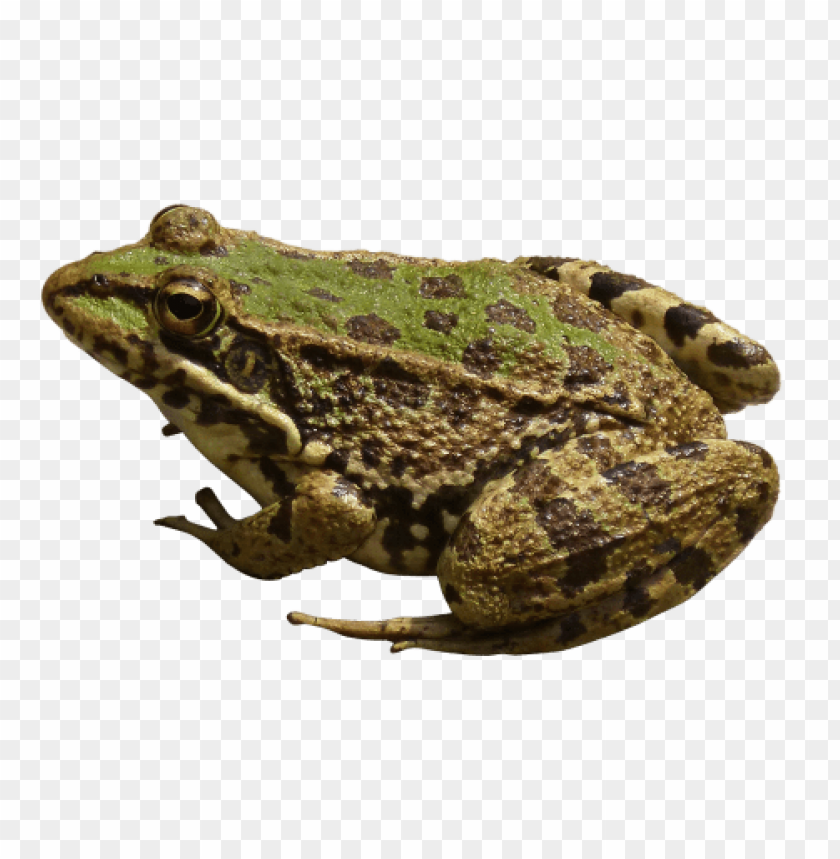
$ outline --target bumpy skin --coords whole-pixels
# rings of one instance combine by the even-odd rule
[[[451,615],[375,622],[333,621],[293,612],[289,619],[356,637],[390,640],[397,651],[412,647],[472,654],[542,652],[566,649],[623,630],[687,599],[727,565],[769,519],[778,493],[778,476],[769,454],[748,443],[726,441],[721,413],[771,399],[779,385],[778,371],[764,348],[665,290],[595,264],[556,257],[456,263],[361,251],[317,253],[218,225],[209,212],[178,205],[159,212],[143,241],[66,266],[48,278],[42,298],[49,314],[81,349],[151,396],[169,422],[164,434],[182,432],[210,460],[260,502],[262,511],[240,522],[230,517],[208,489],[196,498],[217,528],[205,528],[176,515],[158,522],[198,537],[239,571],[269,580],[344,556],[389,574],[438,575]]]

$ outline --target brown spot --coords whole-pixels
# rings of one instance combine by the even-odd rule
[[[382,453],[382,444],[375,440],[364,440],[361,445],[360,452],[362,461],[368,468],[373,468],[380,464]]]
[[[609,556],[624,542],[625,538],[619,535],[605,541],[598,545],[571,553],[566,560],[566,570],[558,580],[558,584],[563,592],[567,597],[572,597],[578,594],[588,586],[602,579],[607,573]]]
[[[169,260],[165,257],[159,256],[154,258],[154,263],[157,265],[169,265]]]
[[[609,483],[617,486],[620,490],[631,502],[641,504],[646,506],[666,504],[670,499],[670,482],[659,476],[655,464],[630,461],[603,472],[602,477]]]
[[[455,313],[445,313],[433,310],[427,310],[424,314],[424,320],[423,325],[428,329],[440,332],[446,334],[450,333],[457,325],[459,316]]]
[[[375,378],[374,383],[374,390],[378,398],[394,408],[417,409],[425,405],[429,391],[428,386],[424,384],[384,378]]]
[[[636,618],[644,618],[649,614],[654,603],[647,589],[641,585],[634,585],[626,589],[624,597],[623,609]]]
[[[512,490],[533,503],[541,499],[549,499],[570,488],[568,484],[559,477],[545,461],[536,460],[523,466],[515,472]]]
[[[752,453],[757,455],[761,458],[762,464],[765,468],[771,468],[774,464],[772,457],[766,450],[755,444],[744,441],[734,441],[734,443]]]
[[[659,554],[674,554],[680,551],[682,547],[681,542],[675,537],[671,537],[654,547],[653,551]]]
[[[301,359],[319,370],[347,370],[360,376],[365,370],[365,365],[361,358],[350,355],[336,354],[326,345],[313,343],[301,346],[299,354]]]
[[[346,471],[350,457],[350,450],[345,450],[333,449],[324,461],[324,468],[328,470],[332,470],[342,474]]]
[[[459,429],[466,423],[470,422],[476,417],[479,393],[472,388],[464,385],[460,385],[450,390],[443,390],[439,392],[441,397],[435,404],[442,414],[454,428]]]
[[[485,543],[478,529],[469,518],[464,518],[459,525],[454,536],[454,544],[457,554],[462,560],[466,561],[479,558],[482,552]]]
[[[173,389],[165,392],[162,398],[165,405],[175,409],[181,409],[187,406],[190,401],[189,393],[183,389]]]
[[[607,535],[595,521],[591,513],[585,509],[578,510],[571,498],[552,497],[541,503],[537,502],[539,506],[536,520],[546,533],[553,548],[558,549],[567,548],[570,553],[583,551],[601,544]]]
[[[581,621],[578,612],[564,617],[559,622],[560,628],[560,632],[556,640],[559,645],[568,646],[585,635],[588,631],[585,625]]]
[[[488,338],[471,342],[465,347],[462,358],[462,362],[466,370],[484,378],[489,378],[501,367],[501,360],[494,351],[492,338]]]
[[[717,573],[712,557],[704,549],[696,547],[689,547],[673,559],[668,565],[678,582],[684,586],[691,586],[695,592],[701,590]]]
[[[347,263],[348,268],[356,274],[362,277],[370,279],[388,280],[392,280],[394,268],[380,258],[374,261],[365,261],[359,260],[351,261]]]
[[[316,286],[310,289],[307,294],[322,300],[334,303],[340,303],[344,299],[326,290]]]
[[[571,388],[576,388],[581,386],[598,384],[602,382],[605,375],[611,367],[597,351],[591,347],[586,345],[566,346],[565,350],[569,357],[569,364],[564,383]]]
[[[254,393],[262,388],[273,366],[273,356],[270,350],[260,343],[242,338],[238,338],[232,345],[225,358],[224,366],[230,381],[237,389],[246,393]]]
[[[153,377],[141,376],[134,376],[126,373],[123,377],[133,385],[142,390],[150,390],[156,387],[158,383],[157,379]]]
[[[229,281],[231,294],[235,296],[240,295],[247,295],[251,293],[251,288],[249,285],[232,279]]]
[[[620,382],[615,385],[613,392],[603,395],[602,400],[609,405],[613,405],[626,410],[630,407],[631,403],[627,389],[623,383]]]
[[[409,456],[405,454],[400,454],[395,456],[391,464],[391,472],[395,478],[400,478],[404,475],[410,464]]]
[[[128,352],[123,346],[116,342],[112,342],[109,338],[99,335],[94,338],[92,350],[93,354],[101,356],[108,354],[112,355],[121,366],[126,366],[128,359]]]
[[[252,282],[261,285],[267,286],[271,286],[270,282],[262,278],[256,276],[251,278]]]
[[[545,412],[547,408],[545,404],[530,395],[523,396],[513,405],[512,410],[520,415],[534,416]]]
[[[769,492],[766,482],[763,486],[763,499],[759,496],[756,506],[740,506],[735,511],[736,521],[735,526],[741,541],[745,544],[752,540],[765,523],[767,510],[766,503]]]
[[[458,275],[453,273],[444,277],[427,277],[422,279],[419,289],[419,293],[421,297],[431,299],[456,298],[465,296],[465,289],[462,280]]]
[[[463,599],[457,589],[449,582],[444,590],[444,597],[449,605],[457,604],[463,602]]]
[[[699,441],[693,441],[684,444],[673,446],[666,446],[664,449],[667,454],[677,459],[688,459],[698,461],[702,461],[706,459],[709,448],[706,443]]]
[[[199,249],[200,256],[209,257],[228,257],[228,251],[224,246],[216,244],[216,242],[212,240],[207,240]]]
[[[613,453],[611,444],[608,438],[600,435],[593,435],[580,437],[576,443],[578,451],[588,458],[594,461],[599,470],[602,470],[609,467],[613,459]]]
[[[282,498],[279,503],[277,513],[273,516],[266,529],[268,533],[276,537],[283,542],[287,543],[291,542],[292,536],[291,530],[292,514],[294,495],[290,494]]]
[[[274,460],[267,456],[262,456],[258,462],[258,466],[260,471],[268,483],[272,486],[272,490],[279,499],[288,496],[293,496],[295,492],[295,486],[288,477],[285,471]]]
[[[390,345],[400,338],[401,334],[400,330],[374,313],[365,315],[355,316],[348,319],[345,326],[349,336],[354,339],[376,345]]]
[[[333,383],[332,389],[337,407],[347,412],[360,405],[369,397],[369,391],[360,377],[352,371],[337,377]]]
[[[389,356],[378,363],[372,372],[374,391],[379,398],[393,407],[415,409],[424,405],[428,397],[429,387],[422,379],[406,368],[394,358]]]
[[[601,331],[614,321],[599,305],[585,301],[579,294],[566,291],[562,291],[556,297],[552,309],[555,316],[560,322],[579,328],[595,331]]]
[[[711,344],[706,351],[710,361],[717,366],[727,367],[735,369],[747,369],[751,367],[767,364],[773,362],[765,347],[751,341],[733,339],[727,342]]]
[[[486,316],[489,321],[509,325],[532,334],[535,330],[536,326],[534,321],[525,310],[514,305],[505,299],[502,299],[495,304],[485,307]]]
[[[631,315],[630,321],[633,326],[638,329],[642,328],[645,323],[645,318],[643,313],[639,309],[634,309]]]
[[[611,309],[611,302],[628,292],[651,288],[650,284],[639,278],[611,271],[604,272],[600,271],[590,277],[589,297],[608,309]]]
[[[707,324],[718,322],[717,317],[707,310],[690,304],[681,304],[667,310],[664,316],[664,328],[672,342],[680,348],[684,345],[686,337],[694,339],[702,328]]]
[[[524,261],[524,265],[529,269],[538,273],[552,280],[559,281],[559,270],[564,265],[570,262],[576,262],[580,260],[574,258],[552,257],[531,257]]]

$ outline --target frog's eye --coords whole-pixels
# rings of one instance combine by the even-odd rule
[[[207,211],[182,204],[177,204],[165,208],[156,214],[150,224],[151,247],[185,254],[200,253],[204,256],[225,256],[226,251],[221,240],[221,229],[215,218]]]
[[[175,204],[166,207],[155,214],[151,219],[150,224],[154,224],[156,220],[165,214],[175,209],[179,208],[184,207],[185,204]]]
[[[160,324],[170,332],[191,338],[203,337],[214,329],[221,318],[222,310],[220,302],[210,290],[193,278],[182,278],[168,283],[160,289],[155,300],[155,311]]]

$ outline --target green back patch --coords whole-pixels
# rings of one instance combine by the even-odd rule
[[[263,319],[306,326],[332,336],[345,336],[361,341],[386,345],[395,350],[426,354],[447,362],[460,363],[466,358],[488,374],[511,375],[524,352],[538,347],[545,358],[566,365],[569,358],[563,346],[589,346],[610,364],[621,352],[593,331],[564,323],[555,318],[547,296],[521,294],[514,287],[514,270],[502,262],[491,260],[429,266],[376,259],[353,261],[294,257],[251,238],[228,248],[228,257],[179,254],[146,246],[135,246],[94,257],[90,261],[91,273],[126,272],[147,277],[179,264],[199,265],[235,282],[244,313]]]

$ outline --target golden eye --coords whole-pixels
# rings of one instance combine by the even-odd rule
[[[221,319],[222,309],[220,302],[209,289],[193,278],[181,278],[170,282],[159,290],[155,300],[155,313],[162,327],[175,334],[191,338],[196,338],[204,336],[211,332]]]

